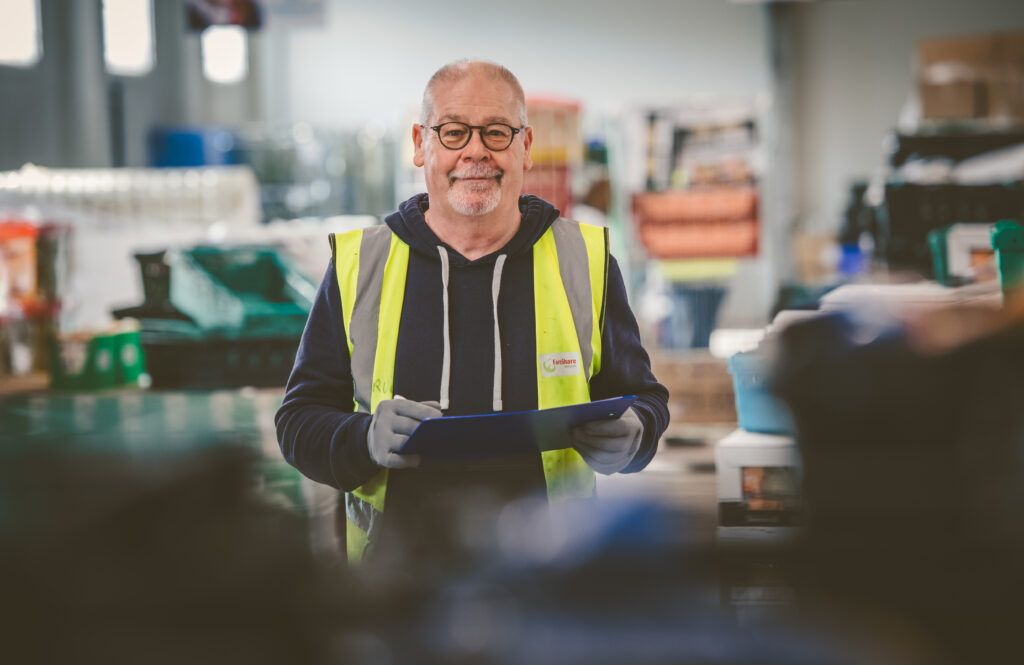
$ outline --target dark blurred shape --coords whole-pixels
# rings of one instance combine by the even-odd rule
[[[960,132],[939,132],[908,134],[897,134],[894,148],[889,156],[889,162],[892,167],[897,168],[914,159],[941,157],[957,162],[989,152],[1017,145],[1024,144],[1024,130],[1019,129],[1014,131]]]
[[[862,241],[865,237],[870,238],[874,246],[878,246],[878,222],[875,208],[869,205],[865,199],[869,184],[864,181],[856,181],[850,185],[849,196],[838,235],[838,241],[841,253],[838,268],[839,275],[844,278],[849,278],[865,271],[872,256],[866,256],[862,248]]]
[[[816,310],[820,307],[821,299],[840,284],[834,283],[825,285],[813,286],[789,283],[780,285],[776,300],[772,307],[771,318],[774,319],[779,312],[789,310]]]
[[[257,501],[251,486],[254,457],[243,449],[223,444],[192,452],[139,455],[71,451],[58,442],[34,440],[30,445],[5,447],[0,468],[0,604],[5,632],[3,659],[11,663],[248,663],[335,663],[345,655],[337,636],[347,620],[344,601],[345,578],[318,568],[308,551],[302,521],[294,514]]]
[[[804,588],[829,599],[832,605],[862,608],[875,617],[895,617],[920,629],[952,663],[1002,662],[1018,650],[1019,600],[1024,590],[1024,522],[1019,517],[1024,504],[1024,350],[1024,328],[1019,315],[989,314],[983,328],[965,326],[968,312],[939,312],[910,327],[864,323],[845,315],[829,315],[793,325],[782,333],[783,351],[776,387],[793,411],[804,470]]]
[[[717,587],[719,573],[715,550],[694,540],[694,521],[685,514],[642,502],[579,502],[548,511],[545,501],[507,506],[486,523],[493,528],[492,536],[476,542],[474,549],[488,557],[425,594],[407,622],[382,624],[384,630],[375,633],[376,643],[393,645],[394,663],[450,664],[595,665],[627,662],[637,665],[676,663],[780,664],[870,662],[855,655],[862,645],[846,644],[827,631],[813,631],[797,624],[739,628],[722,606]],[[898,662],[882,658],[873,662]]]
[[[235,25],[250,29],[256,29],[262,27],[263,15],[260,0],[187,0],[187,25],[190,30],[200,32],[211,26],[224,25]]]
[[[698,284],[675,282],[669,287],[673,305],[671,313],[663,322],[659,334],[659,346],[664,348],[685,349],[705,349],[709,347],[711,333],[715,329],[719,308],[725,297],[727,290],[725,286],[710,284]]]

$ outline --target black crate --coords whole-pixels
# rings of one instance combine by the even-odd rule
[[[979,132],[920,134],[897,134],[894,148],[890,156],[890,166],[897,168],[914,158],[927,158],[944,157],[957,162],[988,152],[1024,143],[1024,130],[1003,132]]]
[[[299,337],[245,338],[233,339],[221,338],[194,340],[147,340],[144,335],[143,344],[148,371],[152,379],[152,387],[160,389],[210,389],[244,387],[279,387],[285,385],[293,365],[299,342]]]
[[[991,224],[1004,219],[1024,220],[1024,184],[999,185],[933,185],[891,184],[886,187],[885,215],[882,224],[880,253],[891,269],[916,271],[923,275],[931,275],[933,270],[927,236],[930,231],[959,223],[982,223]]]

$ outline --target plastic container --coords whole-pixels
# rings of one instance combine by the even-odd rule
[[[996,255],[996,261],[1000,283],[1004,296],[1011,291],[1024,285],[1024,225],[1008,220],[997,222],[992,231],[991,242]]]
[[[652,257],[662,259],[685,258],[717,258],[755,255],[758,251],[759,223],[759,198],[756,188],[744,186],[716,187],[682,191],[638,193],[633,196],[633,214],[641,242]]]
[[[198,247],[188,251],[171,253],[170,258],[170,298],[173,305],[207,331],[222,329],[256,335],[301,335],[315,295],[315,285],[279,257],[275,250],[262,247]]]
[[[986,281],[994,279],[994,259],[990,240],[992,224],[955,224],[928,232],[928,240],[932,255],[935,281],[946,286],[956,286],[977,281]]]
[[[51,359],[51,387],[60,390],[93,390],[112,387],[119,384],[116,364],[117,352],[116,335],[77,333],[72,335],[62,336],[54,340],[53,351]]]
[[[143,305],[114,311],[115,317],[129,316],[141,320],[141,342],[153,388],[277,387],[286,383],[317,286],[285,260],[280,259],[275,249],[263,246],[238,246],[234,247],[198,247],[188,250],[135,255],[143,274],[146,299]]]
[[[138,326],[134,321],[127,321],[110,330],[97,333],[79,333],[57,337],[53,340],[50,361],[51,386],[55,389],[68,390],[93,390],[126,385],[138,385],[146,372],[145,357],[142,346]]]
[[[192,167],[242,164],[242,157],[238,138],[231,130],[214,127],[155,127],[149,132],[148,143],[149,165],[153,167]]]
[[[770,390],[769,377],[771,365],[767,354],[761,349],[753,351],[737,353],[729,358],[728,365],[733,382],[738,423],[741,429],[751,432],[770,434],[789,434],[793,432],[793,423],[789,408]]]

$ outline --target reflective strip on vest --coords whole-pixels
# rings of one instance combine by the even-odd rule
[[[534,284],[536,333],[538,409],[590,402],[589,379],[599,369],[601,350],[601,330],[607,266],[607,238],[606,229],[558,219],[534,246]],[[542,452],[542,459],[549,502],[593,497],[596,485],[595,474],[577,452],[572,448]],[[553,371],[544,367],[545,359],[571,363],[574,358],[581,366],[575,371]],[[550,279],[555,267],[561,280]]]
[[[600,371],[601,346],[608,263],[607,229],[558,219],[533,246],[535,316],[536,328],[538,408],[548,408],[590,401],[588,380]],[[382,225],[335,236],[332,240],[353,377],[356,409],[371,414],[381,400],[393,398],[394,366],[410,247]],[[373,542],[385,504],[387,473],[384,469],[362,486],[346,496],[347,536],[349,561],[360,561],[367,546]],[[549,500],[555,501],[594,496],[595,474],[574,449],[543,452],[542,457]],[[546,375],[540,361],[544,356],[575,359],[577,372]]]
[[[408,255],[408,245],[397,240],[384,225],[337,235],[334,240],[336,273],[342,298],[342,310],[353,375],[356,410],[371,414],[380,400],[391,398],[394,359],[379,361],[380,349],[393,348],[397,341],[397,326],[381,325],[381,311],[385,312],[383,321],[400,320]],[[380,526],[379,514],[383,512],[386,494],[387,470],[382,468],[374,477],[346,496],[348,559],[358,560]],[[393,286],[397,281],[404,287],[396,290]],[[384,284],[390,284],[393,288],[385,289]],[[350,305],[344,299],[347,293]]]
[[[376,348],[378,344],[378,325],[384,272],[391,242],[391,231],[385,226],[376,226],[358,234],[359,243],[355,269],[356,277],[355,286],[348,289],[355,298],[345,325],[351,361],[351,369],[354,380],[356,404],[361,412],[372,413],[372,401],[371,390]],[[352,268],[347,266],[347,277],[351,279]],[[339,285],[342,276],[339,271]]]

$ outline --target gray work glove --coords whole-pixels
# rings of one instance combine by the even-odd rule
[[[572,429],[571,434],[574,447],[593,470],[605,475],[609,475],[621,471],[632,461],[640,446],[644,430],[642,422],[631,406],[618,419],[610,420],[592,421]]]
[[[416,467],[420,462],[419,455],[400,455],[395,452],[408,438],[423,419],[443,416],[438,402],[417,402],[408,400],[396,395],[394,399],[380,401],[372,418],[367,438],[368,449],[373,460],[381,467],[396,469]]]

